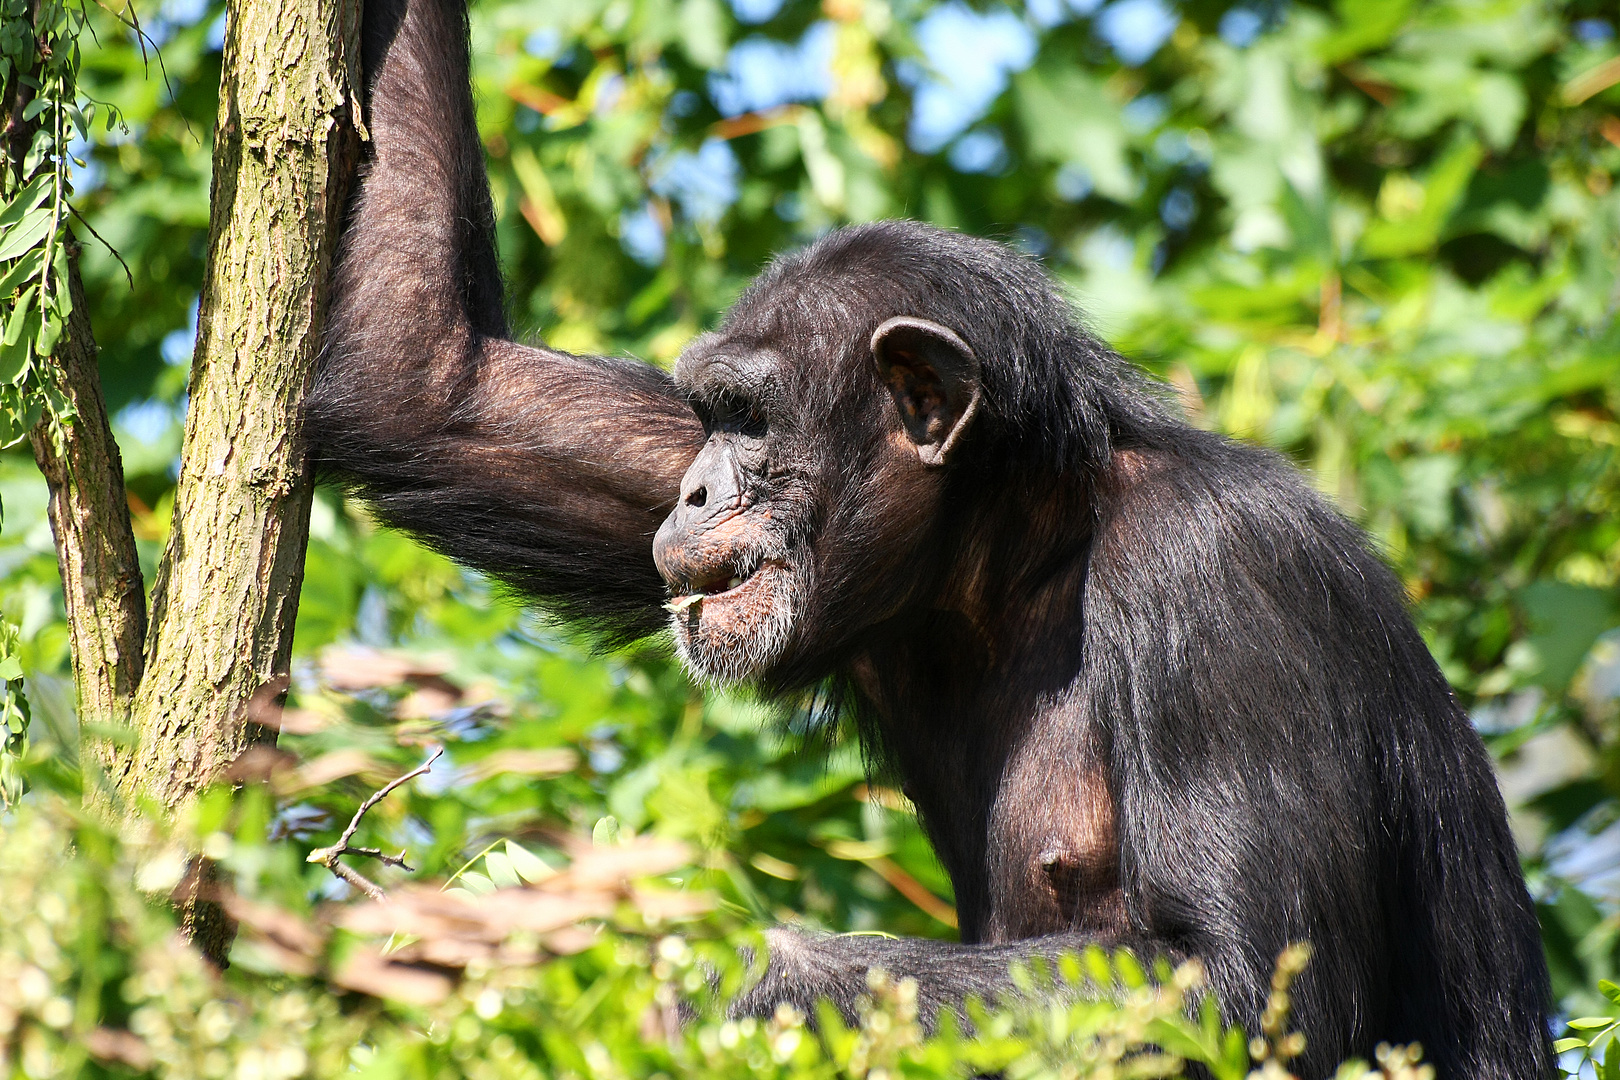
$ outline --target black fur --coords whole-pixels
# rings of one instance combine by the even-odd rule
[[[307,414],[322,462],[367,494],[384,519],[618,640],[657,629],[666,592],[650,552],[666,515],[684,531],[660,562],[678,587],[719,541],[692,462],[705,445],[725,452],[739,507],[776,509],[764,543],[807,555],[789,639],[755,675],[767,692],[829,684],[856,716],[868,752],[902,781],[955,884],[964,945],[774,934],[767,979],[736,1005],[744,1012],[826,996],[848,1010],[873,963],[916,977],[931,1008],[1006,987],[1010,959],[1100,941],[1152,955],[1202,958],[1228,1017],[1255,1026],[1274,958],[1290,940],[1310,939],[1317,953],[1293,994],[1310,1077],[1381,1042],[1421,1041],[1443,1077],[1524,1078],[1551,1075],[1546,977],[1538,934],[1488,757],[1405,613],[1400,587],[1362,539],[1278,456],[1187,428],[1148,379],[1081,330],[1038,266],[1000,245],[908,222],[846,228],[773,265],[682,362],[681,387],[653,367],[526,347],[504,340],[488,191],[468,93],[465,16],[453,0],[370,0],[365,25],[374,149],[336,279],[329,354]],[[977,358],[983,402],[948,465],[893,483],[902,428],[867,353],[874,330],[893,315],[918,316],[955,332]],[[754,395],[764,436],[722,416],[733,395]]]

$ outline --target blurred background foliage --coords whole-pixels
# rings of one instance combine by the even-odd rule
[[[1254,0],[1030,0],[1021,7],[887,0],[477,0],[473,7],[474,70],[515,322],[558,347],[671,360],[774,254],[845,222],[904,214],[1011,241],[1050,267],[1100,334],[1176,387],[1193,422],[1283,450],[1380,543],[1406,584],[1425,637],[1499,759],[1561,999],[1574,1015],[1602,1005],[1595,982],[1620,976],[1620,201],[1620,20],[1608,0]],[[951,936],[950,886],[895,792],[867,786],[857,747],[735,697],[701,694],[658,647],[605,656],[324,489],[317,497],[296,642],[294,715],[281,740],[305,777],[256,811],[253,851],[289,850],[273,888],[315,901],[346,889],[300,855],[333,840],[364,793],[445,741],[449,759],[369,817],[360,840],[410,849],[422,876],[499,882],[507,839],[546,859],[570,835],[679,837],[702,853],[690,884],[712,890],[727,918],[795,919],[831,929]],[[80,89],[117,104],[127,121],[82,153],[75,202],[124,263],[86,236],[83,269],[148,575],[165,538],[206,240],[209,157],[225,14],[214,0],[136,4],[141,36],[94,7]],[[26,455],[0,454],[0,610],[20,628],[39,774],[70,774],[75,748],[61,602],[41,483]]]

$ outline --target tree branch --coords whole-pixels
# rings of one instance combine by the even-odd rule
[[[133,704],[137,749],[117,779],[120,791],[177,812],[255,741],[273,741],[276,733],[250,721],[248,703],[260,687],[288,671],[305,554],[313,479],[302,436],[302,407],[326,330],[327,283],[358,152],[358,75],[360,0],[268,0],[232,6],[224,47],[213,159],[209,251],[201,295],[184,440],[170,537],[153,582],[145,667]],[[223,964],[234,931],[222,909],[202,892],[182,899],[184,924],[203,953]]]
[[[353,86],[358,48],[360,0],[269,0],[233,8],[224,49],[213,165],[209,253],[200,301],[185,434],[171,533],[153,584],[145,672],[134,703],[140,745],[131,767],[119,780],[125,794],[142,794],[171,809],[183,805],[250,744],[275,734],[248,722],[245,705],[259,687],[287,671],[302,575],[313,479],[302,438],[300,415],[325,330],[327,281],[358,150]],[[305,43],[290,53],[288,41]]]
[[[403,848],[399,856],[387,855],[379,849],[351,847],[349,843],[366,813],[394,790],[416,777],[425,774],[444,753],[442,746],[435,749],[423,764],[395,779],[365,799],[336,843],[328,847],[316,849],[309,854],[307,861],[325,866],[342,880],[357,888],[375,901],[386,901],[386,895],[381,888],[351,868],[338,861],[340,856],[347,855],[374,858],[388,865],[396,866],[408,871],[413,870],[406,862],[406,852]]]

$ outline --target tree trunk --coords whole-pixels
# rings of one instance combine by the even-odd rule
[[[322,344],[328,278],[357,152],[360,0],[244,0],[229,11],[214,159],[210,244],[171,537],[158,570],[148,621],[127,504],[121,458],[110,429],[96,365],[96,349],[77,272],[76,249],[69,250],[74,310],[55,376],[76,417],[53,432],[48,420],[31,435],[35,457],[50,486],[50,513],[61,569],[89,780],[108,774],[121,795],[177,811],[255,739],[270,734],[250,724],[246,705],[257,691],[286,674],[305,550],[312,479],[299,432],[301,404]],[[194,939],[206,954],[223,961],[231,935],[219,909],[203,893],[213,872],[204,865],[181,900]],[[28,144],[19,101],[6,100],[8,143]],[[129,722],[135,727],[135,745],[99,737],[107,724]]]
[[[243,0],[230,6],[214,152],[210,239],[172,531],[155,579],[144,675],[134,698],[137,747],[116,778],[122,791],[177,809],[255,740],[274,736],[249,723],[246,706],[255,691],[287,671],[305,550],[312,479],[301,438],[299,410],[322,343],[328,277],[357,152],[359,0]],[[219,958],[229,937],[212,905],[192,904],[188,918],[199,946]]]
[[[147,623],[143,581],[131,527],[121,456],[110,427],[99,378],[96,347],[78,271],[77,246],[69,248],[70,285],[73,299],[68,335],[56,352],[59,386],[76,414],[72,422],[60,424],[60,452],[48,418],[31,433],[32,450],[51,491],[48,507],[62,581],[81,733],[80,755],[88,799],[104,788],[103,777],[117,768],[121,745],[113,730],[128,723],[130,703],[141,677]]]
[[[66,334],[55,352],[55,382],[73,415],[71,422],[49,415],[30,435],[32,450],[49,487],[48,513],[59,561],[82,735],[80,753],[86,776],[86,792],[97,791],[102,772],[113,767],[117,744],[103,738],[109,727],[126,723],[132,697],[141,675],[147,621],[142,576],[130,522],[121,456],[110,427],[100,383],[95,342],[79,273],[77,244],[69,242],[66,250],[72,306]],[[13,72],[5,91],[8,164],[19,181],[28,179],[23,174],[25,155],[39,124],[24,118],[41,70],[35,66],[32,85]],[[37,23],[39,4],[36,0],[29,17]]]

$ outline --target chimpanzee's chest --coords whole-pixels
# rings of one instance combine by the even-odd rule
[[[1119,833],[1107,765],[1105,743],[1093,726],[1063,711],[1039,718],[1027,736],[1009,750],[988,816],[986,858],[989,881],[989,913],[979,939],[992,943],[1076,930],[1094,932],[1103,937],[1124,932],[1127,922],[1119,871]]]
[[[1104,939],[1127,928],[1119,875],[1119,830],[1108,770],[1108,738],[1074,694],[1064,693],[1042,700],[990,698],[966,686],[952,685],[949,670],[932,679],[910,678],[908,664],[880,665],[869,661],[855,665],[853,674],[880,718],[883,743],[954,886],[963,941],[991,943],[1075,930],[1095,932]]]

